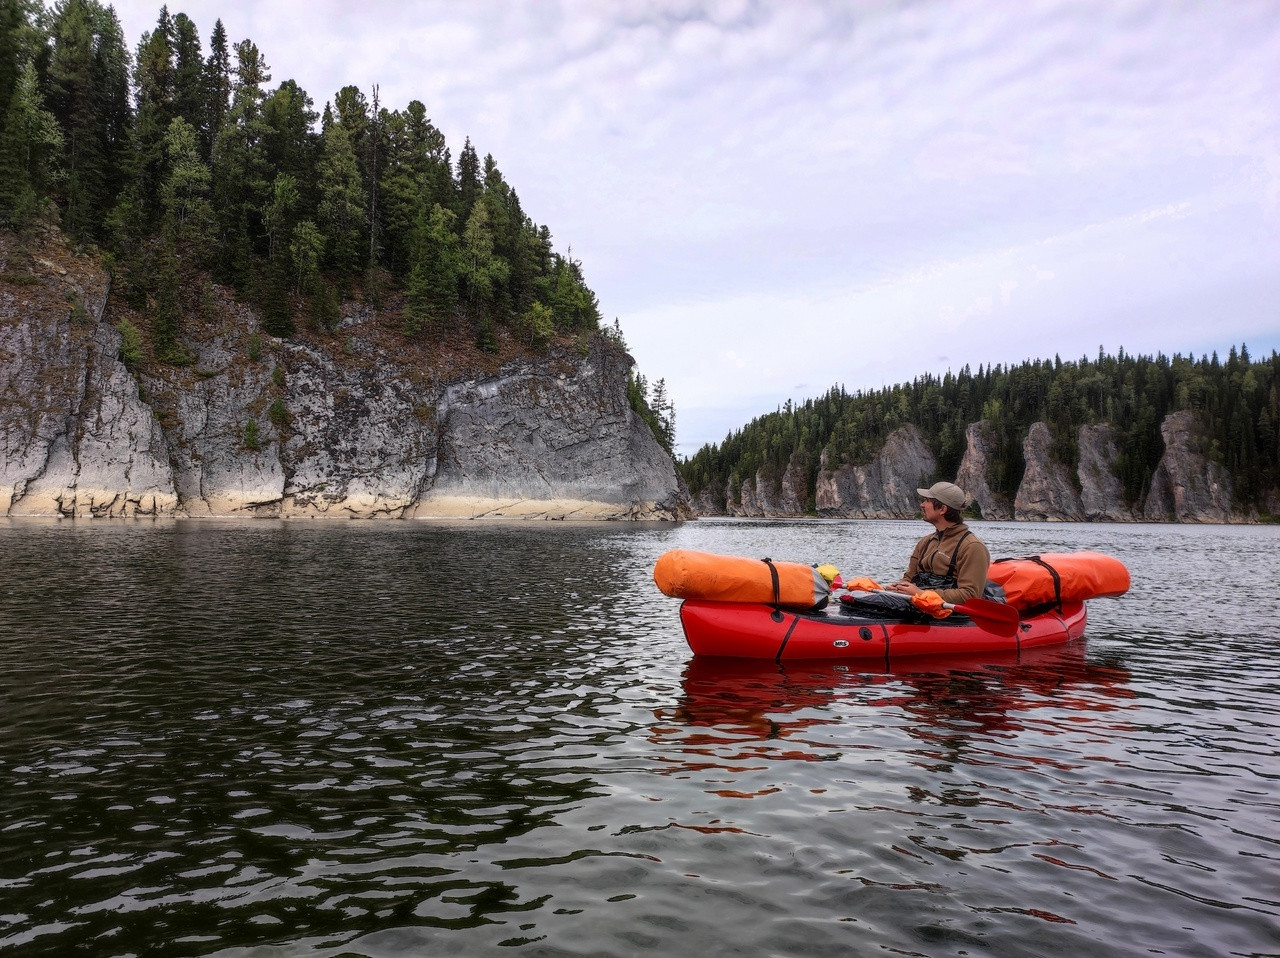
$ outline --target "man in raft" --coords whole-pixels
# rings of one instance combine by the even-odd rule
[[[983,597],[990,564],[990,555],[986,546],[966,525],[960,510],[964,507],[967,497],[964,491],[951,482],[938,482],[927,489],[918,489],[923,520],[934,526],[936,531],[920,539],[914,549],[903,579],[888,586],[888,590],[909,597],[923,591],[935,591],[944,603],[962,604],[971,599]]]

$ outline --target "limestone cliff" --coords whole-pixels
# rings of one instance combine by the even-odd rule
[[[807,463],[801,455],[793,454],[781,476],[775,476],[764,469],[758,470],[755,476],[743,481],[737,490],[737,496],[726,495],[727,507],[724,512],[732,516],[763,518],[796,517],[804,515],[807,496]]]
[[[1133,510],[1126,504],[1123,487],[1117,472],[1118,454],[1114,428],[1107,423],[1080,427],[1078,443],[1079,461],[1077,473],[1080,486],[1080,503],[1086,519],[1090,521],[1126,521],[1135,519]]]
[[[1023,440],[1024,474],[1012,504],[991,489],[990,464],[994,458],[995,438],[991,424],[981,420],[966,429],[966,449],[954,481],[969,493],[972,508],[987,520],[1236,522],[1257,520],[1256,512],[1244,515],[1232,511],[1231,478],[1201,451],[1202,442],[1193,413],[1180,412],[1169,415],[1161,427],[1166,451],[1150,483],[1150,495],[1135,507],[1126,502],[1119,474],[1119,452],[1114,428],[1106,423],[1081,426],[1078,436],[1079,465],[1072,471],[1053,457],[1048,425],[1034,422]],[[816,511],[819,516],[860,518],[909,517],[919,514],[915,488],[942,478],[922,434],[912,425],[895,431],[870,463],[831,468],[825,452],[816,474]],[[779,483],[760,474],[719,495],[703,489],[694,505],[698,515],[723,515],[728,501],[730,514],[755,517],[812,515],[804,500],[806,465],[795,456]],[[1273,491],[1264,502],[1276,514],[1280,493]]]
[[[185,317],[183,343],[191,361],[184,365],[126,365],[108,294],[109,279],[93,258],[69,254],[55,237],[23,242],[0,233],[0,515],[101,516],[456,517],[501,516],[602,519],[670,519],[691,517],[687,494],[671,460],[626,400],[630,356],[604,336],[561,346],[545,356],[511,355],[492,365],[456,362],[399,338],[368,312],[349,312],[337,337],[303,337],[287,342],[263,336],[252,313],[215,289],[203,317]]]
[[[994,430],[990,422],[983,420],[967,426],[966,431],[966,449],[955,482],[966,492],[977,507],[982,518],[990,520],[1007,520],[1014,517],[1013,509],[1006,496],[992,490],[989,480],[989,471],[996,443]]]
[[[863,465],[844,465],[834,470],[827,469],[825,460],[817,478],[816,507],[819,515],[870,518],[887,518],[914,515],[917,511],[917,488],[931,481],[937,468],[935,460],[918,428],[908,424],[889,434],[883,447],[870,463]]]
[[[762,469],[735,488],[727,488],[722,498],[704,489],[693,505],[699,515],[729,515],[754,518],[801,517],[816,511],[819,516],[850,518],[885,518],[914,514],[917,501],[916,489],[936,471],[936,463],[919,430],[910,424],[891,433],[880,452],[867,464],[847,464],[832,470],[825,455],[818,464],[814,507],[808,503],[809,461],[799,453],[793,454],[780,477]]]
[[[1157,521],[1200,522],[1226,522],[1243,517],[1234,516],[1231,508],[1232,494],[1232,479],[1221,466],[1208,460],[1201,450],[1193,412],[1182,411],[1168,415],[1160,428],[1166,449],[1152,479],[1151,487],[1142,511],[1144,518]]]
[[[1081,521],[1085,516],[1079,495],[1065,466],[1053,459],[1050,453],[1052,437],[1046,424],[1039,422],[1032,424],[1024,441],[1025,471],[1014,500],[1014,514],[1017,519]]]

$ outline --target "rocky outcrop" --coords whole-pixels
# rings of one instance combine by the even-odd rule
[[[1025,471],[1014,500],[1014,514],[1016,519],[1048,521],[1080,521],[1085,518],[1084,509],[1067,468],[1051,457],[1052,436],[1046,424],[1039,422],[1032,424],[1023,443]]]
[[[728,515],[727,504],[731,499],[731,490],[727,487],[723,490],[716,490],[709,487],[703,489],[691,499],[691,507],[698,516],[723,516]]]
[[[806,460],[798,453],[791,456],[787,467],[779,477],[762,467],[755,476],[742,482],[737,490],[737,496],[730,495],[726,497],[728,505],[726,512],[732,516],[760,518],[800,517],[806,514],[808,472]]]
[[[625,395],[630,361],[598,339],[585,357],[561,356],[554,363],[522,361],[508,365],[499,376],[447,386],[432,410],[438,436],[439,460],[431,483],[411,511],[412,515],[474,514],[476,504],[508,514],[602,518],[669,519],[688,517],[687,494],[676,476],[672,460],[657,443],[648,427],[630,408]]]
[[[808,501],[809,461],[798,454],[793,455],[781,476],[772,475],[763,469],[736,488],[726,490],[725,509],[705,491],[699,502],[698,515],[726,514],[743,517],[799,517],[817,512],[820,517],[883,518],[915,514],[917,504],[916,489],[936,472],[936,462],[917,427],[909,425],[892,432],[877,455],[870,463],[830,468],[825,454],[819,463],[813,507]]]
[[[137,383],[119,361],[120,333],[101,323],[107,299],[108,277],[91,258],[67,255],[71,270],[36,254],[30,258],[29,272],[12,275],[33,277],[30,282],[5,284],[0,299],[0,515],[29,514],[100,516],[162,515],[172,513],[177,503],[172,471],[165,455],[165,437],[151,409],[140,398]],[[0,247],[0,262],[9,263],[8,249]]]
[[[1107,423],[1081,426],[1078,436],[1078,466],[1073,472],[1052,455],[1052,433],[1045,423],[1035,423],[1029,429],[1023,445],[1025,471],[1013,505],[991,489],[990,465],[994,458],[995,434],[990,422],[978,421],[966,429],[966,450],[954,481],[969,493],[971,507],[987,520],[1236,522],[1257,520],[1257,515],[1233,513],[1230,476],[1201,452],[1202,443],[1194,414],[1180,411],[1167,417],[1161,428],[1166,450],[1152,480],[1150,494],[1137,509],[1126,503],[1119,467],[1120,459],[1115,429]],[[830,468],[825,452],[816,477],[816,512],[822,517],[907,518],[918,514],[916,488],[942,478],[920,432],[911,425],[893,432],[871,463]],[[733,515],[762,517],[813,514],[804,501],[806,465],[795,456],[781,480],[769,482],[760,474],[720,498],[705,489],[696,504],[698,515],[725,514],[724,502],[731,502]],[[1272,515],[1280,513],[1280,490],[1264,495],[1262,507]]]
[[[224,296],[215,299],[207,323],[191,323],[183,337],[191,362],[135,373],[121,359],[122,337],[108,312],[108,278],[91,258],[73,256],[52,239],[47,257],[0,236],[0,344],[0,515],[98,516],[453,517],[503,516],[600,519],[679,519],[693,515],[673,462],[626,400],[630,357],[612,341],[597,336],[583,349],[568,346],[536,358],[517,356],[489,370],[433,363],[378,334],[375,318],[358,312],[347,316],[341,336],[282,341],[261,335],[254,315]]]
[[[834,470],[827,469],[825,457],[817,478],[815,501],[818,515],[836,517],[885,518],[916,514],[918,499],[916,489],[931,481],[938,466],[919,429],[912,424],[893,431],[875,458],[867,465],[844,465]]]
[[[1153,476],[1150,490],[1143,509],[1143,518],[1156,521],[1199,522],[1228,522],[1234,518],[1232,510],[1232,481],[1223,466],[1209,460],[1201,451],[1194,415],[1189,411],[1181,411],[1168,415],[1160,427],[1166,450]]]
[[[982,518],[990,520],[1006,520],[1014,518],[1014,511],[1006,496],[993,491],[989,482],[990,467],[996,444],[995,431],[988,420],[981,420],[966,427],[966,448],[955,482],[967,492]]]
[[[1077,472],[1080,489],[1080,502],[1086,521],[1128,521],[1135,518],[1133,511],[1125,502],[1123,486],[1117,473],[1118,453],[1114,430],[1110,424],[1083,425],[1079,432],[1079,463]]]

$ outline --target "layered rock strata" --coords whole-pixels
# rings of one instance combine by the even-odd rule
[[[687,494],[671,460],[626,399],[630,356],[603,336],[541,356],[514,359],[497,368],[451,376],[447,363],[428,370],[393,351],[363,314],[348,315],[338,337],[280,341],[260,334],[255,315],[224,297],[213,304],[213,319],[182,337],[190,363],[135,373],[122,359],[122,334],[108,317],[108,278],[93,259],[62,253],[57,262],[15,247],[12,238],[0,241],[0,274],[20,279],[0,286],[0,515],[14,516],[529,517],[563,519],[676,519],[692,517]]]

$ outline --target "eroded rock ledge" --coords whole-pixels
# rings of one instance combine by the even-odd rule
[[[631,358],[605,336],[553,349],[550,355],[512,358],[492,369],[452,375],[450,364],[397,353],[394,341],[376,334],[371,316],[347,315],[338,337],[280,341],[259,334],[256,316],[220,294],[204,324],[183,334],[194,361],[135,374],[121,360],[121,336],[108,309],[109,277],[92,257],[70,254],[55,238],[19,243],[10,233],[0,236],[0,515],[81,517],[210,516],[455,518],[496,516],[554,519],[683,519],[693,515],[673,463],[626,401]]]

